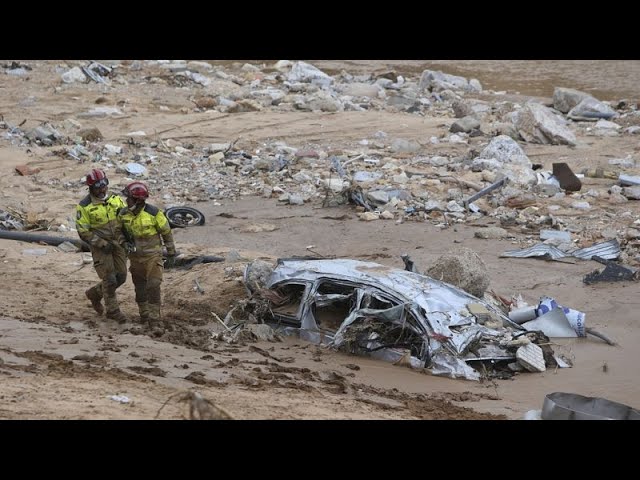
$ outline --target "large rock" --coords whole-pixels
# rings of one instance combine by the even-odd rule
[[[394,139],[390,146],[390,150],[395,153],[413,153],[418,152],[421,148],[420,144],[414,140],[409,140],[401,138],[396,138],[398,139]]]
[[[251,99],[243,99],[233,103],[235,104],[227,110],[231,113],[261,111],[263,107],[260,103],[255,101]]]
[[[533,165],[522,149],[511,137],[505,135],[501,135],[494,138],[480,154],[478,157],[473,160],[471,166],[473,171],[477,171],[488,170],[497,172],[502,176],[507,177],[510,181],[520,185],[531,185],[536,183],[537,178],[531,167]]]
[[[480,129],[480,123],[476,117],[472,116],[466,116],[461,118],[453,123],[450,128],[450,132],[455,133],[463,132],[468,133],[476,129]]]
[[[286,95],[284,92],[276,88],[270,87],[265,89],[251,91],[250,94],[255,100],[259,102],[264,106],[277,105],[282,102]]]
[[[322,87],[328,87],[333,82],[333,78],[312,65],[301,61],[299,61],[294,63],[288,75],[287,80],[290,82],[307,82],[315,84]]]
[[[574,89],[557,87],[554,89],[553,100],[553,105],[555,109],[563,113],[567,113],[568,112],[586,98],[592,98],[592,96],[586,93]]]
[[[64,83],[87,82],[87,78],[79,67],[74,67],[61,75],[61,78]]]
[[[449,89],[454,90],[461,90],[471,92],[478,92],[482,90],[480,82],[474,79],[471,83],[464,77],[454,75],[446,74],[440,71],[424,70],[419,83],[419,90],[428,89],[432,91],[440,91]]]
[[[548,108],[543,105],[536,103],[528,103],[518,112],[515,125],[521,137],[526,141],[531,143],[548,144],[556,145],[560,144],[569,145],[576,145],[576,137],[564,123],[563,119],[556,115]]]
[[[273,273],[274,265],[268,262],[256,258],[247,268],[247,274],[245,278],[245,284],[251,292],[255,292],[265,288],[271,274]]]
[[[514,141],[511,137],[504,135],[500,135],[493,138],[489,144],[483,150],[477,158],[480,159],[494,159],[503,164],[519,164],[531,167],[531,162],[517,142]]]
[[[480,257],[472,250],[463,247],[449,252],[438,259],[427,271],[427,275],[458,287],[475,296],[481,298],[484,294],[490,283],[486,265]]]
[[[300,110],[332,112],[343,110],[342,102],[332,97],[329,93],[323,91],[319,91],[306,97],[303,101],[295,103],[294,106]]]
[[[342,94],[357,97],[362,97],[377,98],[378,94],[383,90],[380,86],[375,84],[359,83],[352,83],[342,86]]]
[[[475,113],[471,106],[463,101],[454,101],[452,104],[453,113],[456,118],[461,118],[472,115]]]
[[[618,115],[612,108],[602,102],[599,101],[592,97],[587,97],[569,111],[567,115],[570,119],[582,121],[595,121],[599,119],[608,119],[613,118]]]
[[[398,94],[389,95],[387,98],[387,103],[389,106],[393,106],[397,107],[401,109],[412,107],[416,102],[418,100],[409,94],[404,94],[396,93]]]
[[[640,186],[634,186],[630,187],[624,187],[622,190],[622,195],[628,199],[639,200],[640,200]]]
[[[499,227],[489,227],[478,230],[474,234],[474,238],[487,239],[500,239],[508,237],[509,235],[508,231],[503,228]]]
[[[88,128],[82,129],[77,132],[77,136],[81,137],[84,140],[90,142],[95,142],[105,139],[99,129],[95,127]]]

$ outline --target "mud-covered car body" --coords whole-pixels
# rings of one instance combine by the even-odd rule
[[[271,296],[273,323],[298,328],[301,338],[329,344],[356,353],[366,353],[393,361],[409,353],[412,366],[430,366],[438,355],[464,370],[464,365],[455,358],[465,356],[471,345],[502,336],[502,332],[480,325],[467,307],[471,304],[479,304],[485,307],[493,319],[504,325],[518,329],[501,311],[486,301],[477,298],[454,286],[414,272],[373,263],[349,259],[279,259],[265,286],[275,295]],[[513,357],[505,353],[505,358]]]

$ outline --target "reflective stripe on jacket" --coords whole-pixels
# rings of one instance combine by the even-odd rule
[[[166,247],[168,255],[176,255],[175,246],[173,237],[170,226],[166,217],[160,209],[150,204],[146,204],[136,215],[127,208],[125,208],[120,211],[118,218],[122,224],[122,228],[134,238],[136,251],[129,256],[132,257],[162,252],[162,241]]]
[[[105,200],[101,200],[89,194],[79,202],[76,208],[76,226],[78,234],[82,240],[94,246],[96,242],[100,243],[99,238],[109,241],[114,240],[118,243],[120,243],[117,215],[118,211],[126,206],[125,202],[118,195],[114,194],[109,195]]]

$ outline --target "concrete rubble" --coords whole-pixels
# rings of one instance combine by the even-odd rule
[[[243,64],[238,68],[224,68],[199,61],[68,62],[66,67],[58,67],[58,91],[79,83],[88,88],[114,89],[120,84],[152,85],[158,83],[194,91],[191,109],[214,116],[254,110],[325,112],[371,110],[400,111],[410,115],[441,118],[445,121],[439,137],[426,138],[418,142],[375,132],[350,148],[334,151],[327,145],[289,145],[278,139],[260,146],[230,138],[223,144],[148,136],[132,122],[132,134],[120,144],[108,143],[90,119],[133,114],[124,102],[114,106],[98,106],[65,119],[24,130],[4,119],[0,124],[0,138],[27,150],[31,145],[59,148],[56,153],[109,168],[115,168],[152,182],[154,188],[162,189],[166,201],[176,205],[197,201],[231,199],[249,195],[279,198],[284,204],[295,205],[326,199],[328,190],[348,203],[351,189],[361,188],[371,207],[363,219],[370,221],[427,221],[442,225],[474,221],[483,216],[496,218],[504,226],[526,226],[533,231],[548,227],[588,231],[589,235],[574,239],[581,247],[593,242],[594,221],[585,217],[553,218],[555,209],[591,210],[594,198],[617,204],[640,198],[633,182],[621,190],[562,191],[552,174],[540,175],[526,153],[527,144],[576,145],[576,133],[632,135],[616,123],[638,115],[637,105],[630,102],[601,102],[589,94],[562,86],[556,87],[549,107],[535,101],[505,101],[502,95],[483,89],[479,81],[428,69],[413,78],[389,72],[384,75],[352,75],[343,71],[333,76],[306,62],[281,60],[273,64]],[[467,209],[464,199],[502,178],[507,178],[506,184]],[[635,259],[640,253],[637,242],[625,238],[626,228],[619,227],[617,237],[623,247],[623,260]],[[615,174],[632,178],[639,173],[631,153],[611,166],[625,169]],[[431,147],[447,141],[458,153],[436,154]],[[158,98],[160,110],[172,110],[176,107]],[[40,68],[38,61],[14,68]],[[447,212],[445,223],[441,211]]]

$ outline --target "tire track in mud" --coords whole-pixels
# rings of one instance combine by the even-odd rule
[[[235,131],[236,135],[244,134],[273,127],[280,127],[296,123],[300,123],[301,119],[291,119],[293,120],[269,123],[263,123],[256,126]],[[168,129],[159,132],[155,132],[154,135],[161,135],[173,130],[185,129],[183,128],[199,124],[204,124],[222,119],[227,117],[232,114],[226,114],[215,118],[203,119],[179,125],[175,125]],[[183,136],[166,136],[163,140],[171,138],[172,139],[187,138]],[[317,115],[309,119],[315,119],[317,122]],[[195,136],[189,136],[189,138],[198,138]],[[214,138],[212,137],[202,136],[205,138]],[[233,114],[240,116],[241,114]],[[322,114],[318,115],[322,117]]]
[[[443,393],[430,395],[404,393],[394,389],[383,389],[351,381],[347,377],[356,377],[352,372],[344,374],[334,370],[315,371],[309,368],[285,365],[269,360],[270,356],[266,359],[257,361],[233,361],[233,367],[237,367],[245,371],[231,373],[230,377],[231,383],[254,390],[285,389],[302,392],[325,401],[336,396],[342,402],[349,401],[367,405],[374,411],[385,412],[390,411],[402,418],[431,419],[489,419],[493,420],[506,419],[506,416],[480,412],[467,407],[456,405],[452,402],[474,402],[482,400],[500,400],[498,396],[468,392],[454,393]],[[228,361],[224,366],[229,367]]]
[[[194,124],[179,126],[183,131],[175,135],[163,136],[162,139],[208,138],[219,139],[226,142],[239,137],[246,141],[258,142],[277,137],[282,140],[304,138],[306,143],[325,141],[356,140],[371,135],[378,130],[383,130],[390,135],[411,138],[422,138],[442,123],[442,119],[417,118],[399,113],[394,115],[398,120],[391,123],[380,115],[357,115],[361,112],[336,112],[312,114],[307,112],[294,111],[277,113],[269,112],[248,116],[244,113],[234,114],[234,124],[246,118],[248,124],[239,129],[235,129],[223,123],[216,127],[215,136],[200,128],[185,128]],[[291,131],[285,131],[288,125],[296,125]],[[349,124],[349,128],[342,127],[345,122]],[[274,121],[274,117],[281,117],[281,120]],[[335,122],[338,127],[330,126]]]

